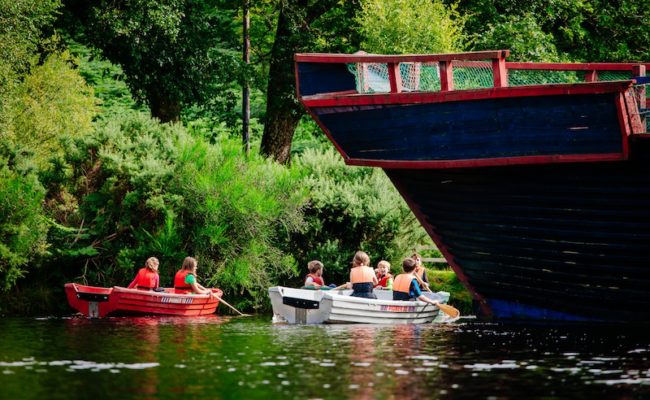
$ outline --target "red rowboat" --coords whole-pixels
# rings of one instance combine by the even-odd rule
[[[121,287],[108,288],[88,286],[72,283],[66,283],[65,290],[70,306],[86,316],[99,318],[111,315],[135,315],[150,314],[184,316],[200,316],[214,313],[219,303],[219,299],[209,295],[175,294],[173,288],[165,288],[165,292],[146,291]],[[212,289],[213,293],[220,298],[223,292],[218,289]]]

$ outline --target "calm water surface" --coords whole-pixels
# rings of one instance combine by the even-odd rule
[[[650,398],[650,336],[644,328],[554,327],[482,324],[471,321],[442,325],[377,327],[365,325],[311,326],[272,325],[269,317],[228,318],[212,316],[192,319],[166,318],[118,318],[91,320],[80,318],[0,319],[0,398],[14,399],[195,398],[271,399],[336,398],[384,399],[397,398],[593,398]]]

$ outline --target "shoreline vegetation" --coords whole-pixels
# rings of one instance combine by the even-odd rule
[[[351,259],[357,249],[367,252],[374,263],[384,258],[396,266],[411,253],[414,244],[429,246],[433,244],[382,170],[348,166],[295,99],[293,54],[303,52],[435,53],[510,48],[512,61],[619,61],[650,60],[650,51],[637,43],[650,43],[650,11],[644,1],[631,0],[615,5],[597,0],[531,1],[524,7],[516,1],[368,0],[345,2],[324,0],[300,6],[295,0],[255,2],[250,9],[251,63],[241,62],[243,14],[240,3],[220,0],[189,0],[134,2],[0,0],[0,295],[0,315],[69,315],[62,284],[73,281],[97,286],[126,286],[148,257],[159,258],[161,285],[168,287],[186,255],[197,257],[203,285],[221,288],[228,302],[245,311],[264,312],[270,309],[266,288],[277,285],[299,286],[310,259],[323,261],[327,282],[345,282]],[[428,269],[435,289],[451,292],[451,303],[466,314],[471,312],[471,301],[452,271]],[[250,122],[242,124],[242,88],[250,90]],[[242,126],[248,126],[250,153],[242,145]]]

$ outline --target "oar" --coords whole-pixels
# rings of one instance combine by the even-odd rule
[[[330,290],[342,290],[342,289],[347,287],[347,283],[342,285],[341,285],[333,289]]]
[[[450,317],[452,318],[456,318],[460,316],[460,314],[459,310],[452,306],[450,305],[437,303],[436,305],[442,312],[446,314]],[[416,274],[414,274],[415,277],[419,284],[425,287],[428,291],[433,293],[429,286],[423,282],[421,278]]]
[[[245,314],[241,312],[231,305],[225,301],[222,297],[218,296],[212,292],[211,291],[210,295],[215,297],[215,298],[219,299],[219,301],[227,306],[236,312],[241,316],[252,316],[249,314]]]
[[[453,318],[457,318],[461,315],[460,314],[459,310],[454,307],[450,305],[438,303],[436,305],[441,311],[449,316],[449,317]]]

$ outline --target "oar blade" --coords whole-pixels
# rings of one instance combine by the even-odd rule
[[[459,310],[454,307],[450,305],[444,304],[437,304],[437,306],[441,311],[449,316],[449,317],[453,318],[457,318],[461,315],[460,314]]]

